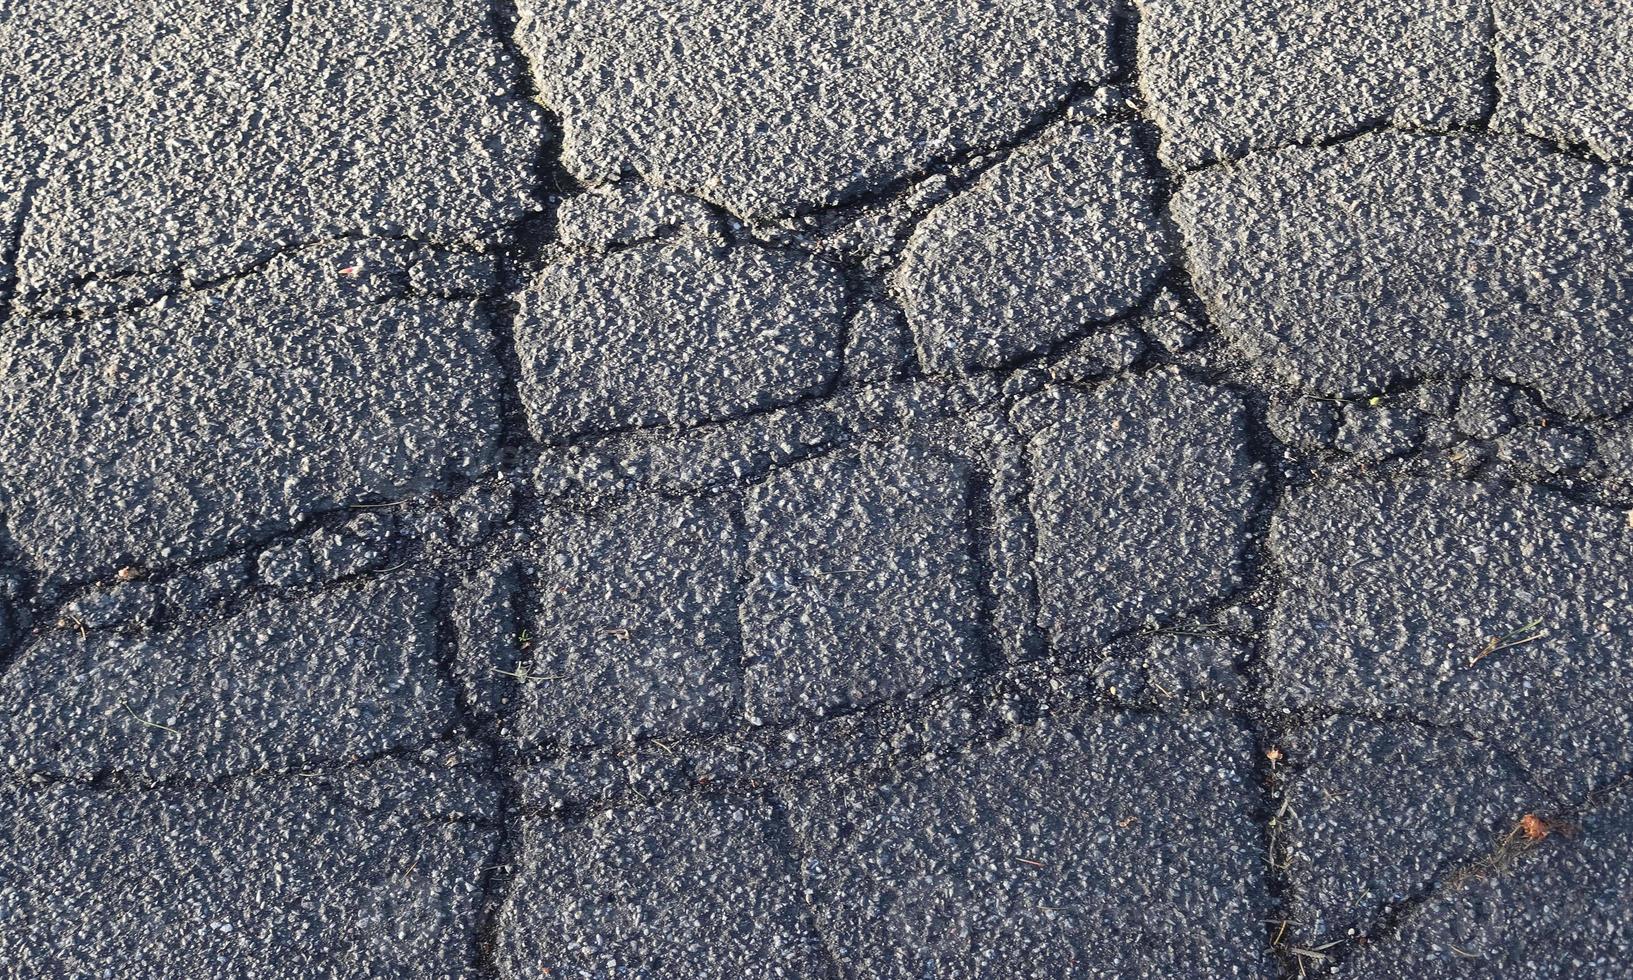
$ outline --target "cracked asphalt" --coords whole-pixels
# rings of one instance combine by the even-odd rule
[[[537,980],[541,978],[1633,977],[1633,3],[1628,0],[767,0],[738,8],[706,0],[0,1],[0,978]]]

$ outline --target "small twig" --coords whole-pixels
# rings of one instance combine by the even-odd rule
[[[1329,960],[1331,956],[1324,951],[1340,944],[1344,940],[1337,940],[1313,948],[1294,946],[1288,946],[1289,951],[1298,956],[1305,957],[1319,961]]]
[[[1211,639],[1223,639],[1225,634],[1218,632],[1210,632],[1199,629],[1193,629],[1181,627],[1159,627],[1148,628],[1137,635],[1142,638],[1160,636],[1184,636]]]
[[[527,683],[559,679],[561,675],[539,675],[531,673],[529,666],[530,661],[520,661],[514,670],[509,671],[493,668],[494,673],[503,676],[511,677],[522,683]]]
[[[1468,661],[1469,666],[1473,666],[1496,652],[1534,642],[1547,636],[1545,631],[1531,632],[1539,628],[1544,620],[1538,618],[1523,626],[1500,636],[1490,638],[1480,652]]]
[[[181,734],[178,730],[170,726],[148,720],[138,715],[129,707],[128,703],[121,701],[120,705],[134,720],[147,727],[162,730],[177,735]]]

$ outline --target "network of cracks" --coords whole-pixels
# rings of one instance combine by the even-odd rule
[[[277,8],[72,3],[0,14],[0,517],[0,975],[11,977],[1611,976],[1633,971],[1633,206],[1633,7],[1543,0],[1255,4],[1245,0],[772,2],[750,11],[684,2],[294,0]]]

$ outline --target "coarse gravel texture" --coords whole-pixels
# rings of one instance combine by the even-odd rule
[[[1626,259],[1633,245],[1626,176],[1529,140],[1501,136],[1414,134],[1387,129],[1330,147],[1285,149],[1203,172],[1187,182],[1175,198],[1175,217],[1186,235],[1196,288],[1245,355],[1264,360],[1284,384],[1327,396],[1356,397],[1412,380],[1451,375],[1501,379],[1536,389],[1550,405],[1573,415],[1617,415],[1631,402],[1629,334],[1633,327],[1633,270]]]
[[[61,3],[16,5],[0,19],[0,84],[9,91],[3,155],[31,159],[17,258],[19,302],[34,309],[70,308],[135,298],[232,274],[296,245],[347,236],[384,234],[449,245],[492,239],[536,205],[534,164],[545,115],[511,84],[515,68],[484,0],[390,3],[379,0],[291,0],[283,5],[71,0]]]
[[[425,745],[447,737],[457,725],[454,691],[436,660],[436,582],[383,579],[369,584],[327,590],[320,595],[264,602],[215,623],[123,634],[118,628],[90,631],[71,615],[22,652],[0,683],[9,767],[20,774],[66,779],[151,784],[169,779],[209,779],[231,774],[294,770],[316,762],[347,763],[381,753]]]
[[[1268,547],[1287,578],[1268,630],[1271,649],[1264,666],[1272,679],[1272,703],[1289,709],[1341,707],[1361,712],[1400,713],[1498,740],[1531,774],[1576,799],[1632,770],[1629,643],[1629,521],[1624,513],[1575,504],[1546,490],[1477,483],[1405,479],[1379,486],[1364,483],[1311,489],[1293,496],[1275,518]]]
[[[491,467],[498,449],[500,368],[489,318],[476,300],[407,295],[405,250],[389,241],[315,246],[277,258],[261,274],[138,309],[99,317],[13,321],[0,340],[0,438],[10,450],[0,460],[0,502],[20,550],[44,569],[72,577],[110,574],[122,565],[172,565],[221,554],[349,504],[423,494]]]
[[[916,340],[920,362],[929,373],[950,373],[974,367],[996,367],[1022,356],[1039,353],[1100,323],[1123,316],[1154,287],[1171,262],[1171,235],[1154,206],[1158,187],[1140,145],[1140,132],[1129,125],[1073,128],[1020,150],[988,172],[974,188],[936,208],[916,227],[900,265],[898,291]]]
[[[1495,0],[1497,80],[1501,94],[1495,125],[1572,145],[1586,145],[1595,156],[1621,164],[1633,161],[1633,25],[1626,0],[1610,0],[1600,3],[1573,3],[1566,0]]]
[[[1280,786],[1286,824],[1281,828],[1291,916],[1296,922],[1296,941],[1313,946],[1346,934],[1427,889],[1448,869],[1469,864],[1494,850],[1511,831],[1515,814],[1549,807],[1551,799],[1517,772],[1499,746],[1482,744],[1461,733],[1405,721],[1380,721],[1354,716],[1328,718],[1297,729],[1287,747],[1295,760]],[[1465,778],[1472,771],[1483,775],[1477,782]]]
[[[1214,976],[1263,972],[1268,957],[1253,920],[1265,901],[1260,830],[1237,803],[1253,773],[1247,734],[1225,719],[1093,713],[1077,721],[1047,722],[959,758],[857,786],[840,776],[828,787],[790,789],[784,801],[805,853],[802,866],[824,934],[847,969],[868,977],[929,975],[1043,977],[1081,973],[1173,975],[1187,970]],[[1103,937],[1086,950],[1076,936]],[[1206,849],[1190,845],[1202,834],[1210,839]],[[1125,752],[1105,753],[1103,745],[1128,746]],[[1104,941],[1135,934],[1138,942]]]
[[[482,903],[480,868],[496,852],[495,792],[450,749],[413,760],[389,760],[370,772],[342,771],[329,776],[265,785],[246,779],[217,787],[160,789],[138,795],[65,784],[41,786],[10,785],[0,792],[0,818],[9,845],[0,854],[0,901],[7,923],[5,970],[15,977],[93,976],[190,977],[432,976],[471,977],[477,954],[477,915]]]
[[[1442,129],[1474,123],[1490,114],[1493,29],[1487,4],[1478,0],[1432,0],[1423,4],[1392,0],[1302,0],[1267,4],[1251,0],[1139,0],[1142,21],[1138,42],[1141,84],[1162,134],[1160,153],[1168,165],[1187,170],[1281,147],[1322,142],[1383,124],[1409,129]]]
[[[954,458],[919,446],[885,445],[827,457],[780,473],[751,492],[744,519],[752,529],[741,612],[743,626],[745,706],[752,719],[778,722],[805,714],[855,709],[886,696],[922,690],[979,671],[982,667],[967,468]]]
[[[1354,976],[1411,978],[1474,977],[1552,978],[1621,975],[1626,969],[1625,949],[1630,940],[1625,898],[1632,887],[1626,853],[1633,839],[1633,803],[1625,789],[1573,819],[1545,819],[1544,836],[1533,841],[1523,835],[1496,859],[1468,870],[1460,888],[1429,903],[1394,936],[1357,958]]]
[[[1114,73],[1111,29],[1116,12],[1109,0],[893,0],[864,4],[809,0],[735,9],[706,0],[581,2],[574,0],[520,0],[519,43],[532,64],[541,100],[563,120],[562,160],[567,170],[590,185],[628,175],[697,195],[747,219],[779,217],[837,204],[911,177],[938,161],[1001,144],[1053,110],[1077,86],[1102,83]]]
[[[737,603],[746,552],[738,509],[728,497],[669,505],[649,503],[590,514],[565,512],[542,515],[523,529],[521,548],[473,574],[456,614],[464,630],[458,672],[465,682],[508,718],[502,731],[523,746],[551,743],[583,745],[715,731],[727,726],[738,714],[742,687]],[[501,636],[484,627],[498,606],[512,626]]]
[[[1050,421],[1027,445],[1032,477],[1031,508],[1036,526],[1039,621],[1057,649],[1087,650],[1122,633],[1172,619],[1228,595],[1243,584],[1241,562],[1263,476],[1246,444],[1245,413],[1237,395],[1164,372],[1109,384],[1097,392],[1049,389],[1034,397],[1046,404],[1034,406]]]
[[[826,961],[821,938],[800,895],[802,887],[787,845],[787,834],[771,801],[754,798],[712,797],[621,812],[603,811],[576,825],[530,824],[523,830],[521,871],[500,915],[499,965],[504,976],[527,976],[565,972],[730,978],[747,975],[794,978],[821,974]]]
[[[1625,1],[773,0],[744,7],[693,0],[293,0],[0,3],[0,980],[536,980],[547,978],[1617,977],[1633,967],[1633,277],[1632,8]]]
[[[840,365],[844,311],[843,282],[838,270],[823,262],[750,244],[733,245],[686,237],[680,241],[639,244],[610,256],[570,260],[545,269],[520,297],[515,339],[522,372],[521,395],[535,437],[558,443],[599,432],[670,425],[682,426],[758,412],[829,388]]]

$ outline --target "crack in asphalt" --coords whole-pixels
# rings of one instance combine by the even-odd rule
[[[1345,938],[1333,955],[1335,970],[1341,970],[1369,945],[1386,948],[1398,935],[1402,927],[1438,900],[1453,894],[1473,880],[1501,876],[1526,861],[1542,859],[1545,841],[1526,841],[1516,827],[1485,852],[1470,859],[1459,861],[1449,859],[1442,863],[1431,881],[1402,900],[1392,904],[1387,911],[1369,923],[1355,936]],[[1633,781],[1633,775],[1625,775],[1577,801],[1559,804],[1550,811],[1548,819],[1567,827],[1579,825],[1579,821]]]
[[[1283,575],[1268,541],[1268,528],[1291,494],[1363,471],[1370,463],[1344,463],[1338,451],[1293,452],[1274,437],[1265,421],[1273,393],[1256,364],[1218,335],[1219,316],[1192,287],[1192,258],[1185,236],[1175,232],[1171,268],[1123,316],[1093,322],[1037,351],[968,375],[997,381],[998,394],[938,422],[996,409],[1006,416],[1027,393],[1049,386],[1099,388],[1173,367],[1184,377],[1231,393],[1247,405],[1248,433],[1238,451],[1266,474],[1251,506],[1240,585],[1199,604],[1176,610],[1159,632],[1217,623],[1231,610],[1249,608],[1254,618],[1227,635],[1245,654],[1232,663],[1247,692],[1228,706],[1150,708],[1093,688],[1098,672],[1154,632],[1144,626],[1114,634],[1093,659],[1061,655],[1038,619],[1038,544],[1035,526],[1026,547],[1032,594],[1020,596],[1039,646],[1034,656],[1006,657],[999,629],[996,481],[978,466],[966,490],[966,516],[979,599],[980,669],[974,674],[830,714],[819,721],[748,727],[702,736],[641,738],[626,744],[565,748],[549,743],[522,753],[477,706],[460,674],[452,595],[457,574],[446,575],[438,593],[438,668],[455,695],[457,724],[425,740],[338,763],[130,783],[110,767],[83,781],[15,770],[5,781],[27,789],[63,784],[113,795],[163,789],[205,791],[301,778],[339,779],[387,760],[411,761],[428,751],[476,743],[485,751],[485,774],[499,787],[498,822],[457,818],[498,832],[481,878],[476,974],[497,978],[498,913],[512,895],[513,867],[524,859],[523,824],[543,818],[569,825],[592,814],[723,792],[719,782],[568,804],[550,812],[527,800],[529,773],[569,762],[762,747],[796,735],[843,742],[842,726],[878,720],[880,743],[964,701],[984,708],[976,737],[870,753],[865,763],[747,774],[730,791],[763,792],[860,769],[881,780],[941,751],[964,754],[1001,741],[1042,719],[1085,713],[1221,716],[1246,729],[1256,749],[1251,765],[1256,789],[1242,803],[1262,828],[1267,897],[1265,937],[1284,977],[1303,976],[1304,965],[1282,940],[1298,883],[1279,860],[1284,844],[1277,821],[1283,782],[1300,764],[1270,758],[1296,730],[1332,718],[1351,718],[1431,730],[1482,746],[1567,814],[1584,815],[1628,782],[1625,776],[1571,804],[1497,739],[1406,711],[1372,712],[1315,705],[1290,714],[1267,708],[1275,678],[1266,666],[1271,614],[1282,606]],[[1086,105],[1098,87],[1077,87],[1033,116],[1012,135],[925,165],[837,203],[799,213],[788,224],[813,226],[779,235],[769,224],[749,225],[713,203],[707,207],[732,242],[800,252],[838,267],[845,297],[839,368],[825,389],[773,407],[687,425],[617,429],[542,445],[529,432],[516,336],[517,294],[554,256],[554,206],[583,189],[563,165],[559,119],[553,116],[537,157],[535,190],[549,203],[473,241],[440,245],[399,236],[342,233],[282,247],[222,275],[107,308],[68,306],[43,313],[15,313],[16,265],[36,181],[26,184],[4,263],[13,273],[0,295],[1,327],[110,315],[221,288],[255,275],[279,258],[318,244],[387,239],[458,252],[474,244],[499,249],[500,275],[481,301],[492,331],[502,378],[498,462],[483,473],[401,501],[358,501],[309,514],[289,528],[184,564],[154,569],[145,580],[158,587],[223,558],[253,559],[268,550],[340,528],[363,506],[388,503],[410,510],[433,510],[498,477],[519,490],[516,523],[560,505],[539,491],[530,473],[543,453],[605,446],[630,437],[682,438],[787,412],[829,407],[845,397],[901,383],[849,385],[844,357],[864,301],[890,296],[890,269],[923,220],[1016,152],[1044,139]],[[1028,375],[1057,364],[1084,339],[1115,326],[1139,327],[1167,296],[1203,313],[1203,340],[1186,352],[1166,352],[1151,341],[1135,362],[1086,387]],[[1162,176],[1155,210],[1172,230],[1171,197],[1193,175],[1293,147],[1338,147],[1383,130],[1490,136],[1505,76],[1493,35],[1489,112],[1477,124],[1436,129],[1405,127],[1380,118],[1318,141],[1288,143],[1190,169],[1165,166],[1156,153],[1156,124],[1143,101],[1129,114],[1143,121],[1152,171]],[[1344,968],[1364,943],[1388,943],[1407,920],[1481,868],[1500,868],[1507,853],[1500,845],[1474,861],[1444,859],[1426,883],[1330,953],[1334,967]],[[20,607],[29,617],[0,656],[0,678],[6,678],[23,648],[77,599],[103,584],[95,579],[62,579],[8,560],[31,579]],[[403,536],[393,542],[389,569],[368,569],[305,588],[315,594],[413,564],[468,569],[523,552],[523,546],[486,540],[433,553],[426,542]],[[883,436],[849,432],[795,460],[770,463],[756,476],[675,493],[625,491],[596,498],[588,512],[640,497],[679,500],[747,489],[801,464]],[[893,208],[904,210],[878,272],[856,257],[837,256],[827,240],[863,217]],[[844,960],[809,898],[808,847],[775,794],[772,811],[800,880],[801,902],[819,931],[829,973],[844,976]],[[531,64],[513,34],[519,15],[513,0],[494,0],[491,17],[502,46],[515,64],[514,92],[538,103]],[[1136,4],[1119,4],[1113,35],[1120,67],[1105,84],[1143,89],[1135,49],[1141,20]],[[258,597],[286,591],[255,583],[227,594],[214,612],[161,618],[135,634],[217,621]],[[1061,691],[1006,718],[998,692],[1043,680],[1064,682]],[[186,259],[169,269],[89,275],[63,283],[55,296],[140,277],[182,276]],[[745,568],[735,585],[733,655],[739,676],[733,720],[741,723]],[[1542,486],[1580,506],[1614,510],[1597,491],[1541,476],[1516,484]],[[1603,169],[1610,166],[1580,147],[1521,133],[1520,137]],[[1006,450],[1018,458],[1021,498],[1030,501],[1035,486],[1024,443]],[[946,194],[913,208],[913,191],[936,176],[948,179]],[[1433,378],[1415,377],[1377,393],[1386,400],[1411,391]],[[606,256],[680,232],[615,244],[596,253]],[[1430,451],[1422,447],[1387,464],[1402,470]],[[1468,475],[1488,483],[1495,471],[1488,458]],[[910,385],[968,380],[927,377],[915,366]],[[1536,389],[1513,383],[1509,387],[1540,400]],[[889,433],[930,424],[918,418]]]
[[[457,727],[411,744],[399,745],[344,760],[314,760],[308,763],[273,769],[234,770],[203,779],[185,775],[155,780],[133,780],[106,766],[88,779],[61,776],[51,773],[23,770],[9,770],[0,775],[0,783],[25,788],[66,787],[113,795],[141,794],[158,791],[184,791],[207,792],[260,783],[287,783],[299,779],[334,780],[351,773],[367,771],[382,762],[395,760],[412,761],[428,752],[467,744],[470,735],[463,729]]]
[[[828,980],[841,980],[845,975],[842,958],[833,938],[824,927],[821,910],[811,902],[812,889],[806,867],[810,848],[790,819],[785,807],[774,793],[768,799],[775,824],[788,850],[787,859],[793,864],[798,880],[800,899],[813,929],[819,938],[828,972]]]

